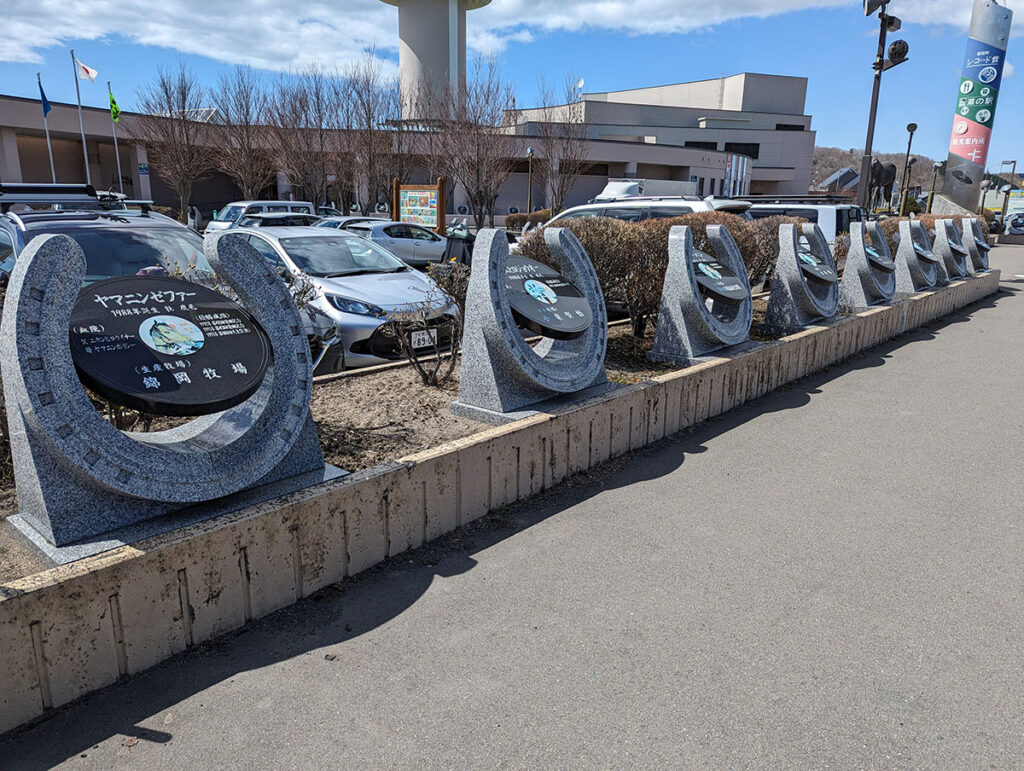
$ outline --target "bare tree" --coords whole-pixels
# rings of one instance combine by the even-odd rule
[[[149,161],[155,174],[176,190],[179,200],[179,218],[185,218],[194,182],[213,169],[213,144],[205,91],[182,60],[174,69],[160,68],[156,79],[139,90],[137,94],[139,114],[133,117],[130,129],[131,137],[146,144]]]
[[[379,201],[389,201],[392,180],[396,178],[404,182],[408,179],[413,163],[410,151],[412,133],[401,119],[401,98],[398,80],[387,76],[383,63],[378,57],[374,48],[369,48],[361,59],[349,65],[342,73],[349,130],[347,148],[350,154],[354,177],[365,194],[360,196],[362,214],[369,214]]]
[[[284,76],[278,82],[268,100],[267,117],[277,165],[288,177],[290,184],[316,205],[324,201],[326,193],[328,157],[332,149],[331,129],[334,92],[331,85],[331,80],[321,65],[312,64],[300,74]]]
[[[589,127],[585,120],[585,105],[581,97],[581,82],[571,73],[565,78],[564,89],[558,93],[542,78],[539,84],[541,103],[539,115],[539,133],[536,140],[539,150],[539,175],[543,180],[547,201],[552,215],[562,210],[566,198],[581,175],[585,174],[592,164],[588,159],[588,137]]]
[[[249,66],[238,66],[229,74],[220,76],[218,89],[213,95],[213,101],[224,123],[217,128],[218,140],[216,146],[215,161],[217,168],[231,178],[238,186],[244,199],[254,199],[274,180],[275,167],[265,126],[267,110],[267,98],[259,79]]]
[[[371,212],[380,198],[387,200],[391,181],[389,177],[391,148],[391,134],[385,130],[385,122],[388,118],[388,101],[387,82],[384,76],[383,64],[372,48],[367,50],[362,58],[349,65],[343,72],[347,87],[348,101],[351,116],[350,147],[356,177],[365,192],[360,198],[361,211],[365,216]]]
[[[453,93],[446,88],[439,94],[432,94],[421,97],[431,118],[426,136],[434,164],[451,182],[461,184],[466,191],[477,228],[484,227],[485,217],[489,217],[493,226],[494,205],[500,191],[513,169],[516,139],[503,125],[504,112],[512,104],[512,88],[499,72],[495,59],[476,56],[464,94]]]

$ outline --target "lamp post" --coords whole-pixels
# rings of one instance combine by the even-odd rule
[[[880,30],[876,58],[873,67],[875,71],[864,152],[861,165],[860,182],[858,188],[858,205],[867,211],[869,203],[869,193],[871,174],[873,139],[882,72],[906,61],[909,48],[905,41],[897,40],[890,44],[886,59],[886,36],[889,31],[895,32],[901,28],[901,20],[885,13],[888,0],[863,0],[864,16],[870,16],[875,10],[879,10]]]
[[[984,210],[987,197],[987,192],[991,187],[992,183],[990,179],[985,179],[980,183],[980,187],[982,191],[981,210]]]
[[[910,164],[910,155],[913,137],[918,127],[916,123],[911,122],[907,124],[907,130],[909,135],[904,167],[901,179],[900,191],[901,201],[899,209],[899,215],[904,216],[907,203],[907,192]]]
[[[526,152],[528,163],[528,182],[527,205],[527,215],[532,214],[532,166],[533,152],[532,147],[527,147]]]
[[[1002,168],[1008,165],[1011,166],[1010,178],[1008,181],[1009,184],[1005,185],[1001,189],[1004,194],[1004,198],[1002,206],[1002,216],[1004,219],[1007,210],[1009,193],[1013,186],[1017,161],[1015,160],[1005,160],[1001,162],[1000,169],[1000,173],[1002,173]]]
[[[930,187],[927,203],[926,212],[931,214],[935,188],[936,177],[939,170],[942,166],[942,162],[935,162],[933,165],[933,172]]]

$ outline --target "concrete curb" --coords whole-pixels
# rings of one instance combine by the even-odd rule
[[[1000,271],[993,270],[935,291],[849,316],[598,397],[557,414],[540,415],[496,428],[265,503],[0,586],[0,733],[9,731],[75,699],[148,668],[181,651],[225,633],[478,518],[493,510],[554,486],[567,477],[700,422],[999,291]]]

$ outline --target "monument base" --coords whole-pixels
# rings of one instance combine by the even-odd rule
[[[504,413],[456,401],[451,404],[451,412],[456,416],[497,426],[502,425],[543,413],[557,413],[592,398],[601,396],[623,387],[623,384],[606,381],[573,393],[560,395],[528,405],[520,409]]]
[[[647,354],[647,358],[652,361],[679,365],[684,367],[688,367],[730,357],[760,347],[761,341],[749,340],[734,345],[724,346],[697,356],[688,357],[652,351]]]
[[[230,513],[298,491],[311,486],[339,478],[350,473],[326,463],[324,468],[302,473],[214,500],[188,506],[138,523],[59,547],[49,542],[33,524],[32,515],[18,514],[7,518],[8,527],[13,536],[30,548],[34,554],[51,566],[61,565],[127,545],[221,515]]]

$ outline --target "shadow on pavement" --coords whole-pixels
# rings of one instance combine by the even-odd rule
[[[0,740],[0,765],[4,768],[48,768],[70,759],[87,756],[99,742],[121,735],[127,743],[144,742],[165,743],[173,740],[173,733],[140,725],[186,699],[237,676],[329,646],[335,648],[394,619],[415,603],[438,577],[450,577],[470,571],[478,562],[472,556],[608,489],[614,489],[656,479],[679,469],[690,455],[706,452],[708,441],[763,414],[802,407],[820,390],[821,386],[852,371],[883,366],[893,351],[909,343],[935,338],[944,328],[967,321],[974,313],[988,309],[1020,290],[1005,288],[1000,293],[944,319],[904,335],[669,438],[570,479],[553,489],[488,516],[425,546],[389,560],[349,580],[333,586],[225,636],[190,649],[153,668],[57,710],[33,726]]]

